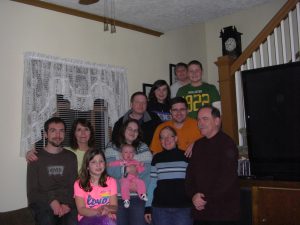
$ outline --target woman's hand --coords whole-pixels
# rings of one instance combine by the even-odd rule
[[[26,158],[27,162],[32,162],[38,160],[38,157],[35,155],[39,152],[36,151],[38,150],[32,149],[26,153]]]
[[[151,223],[152,219],[152,215],[149,213],[145,214],[144,215],[145,220],[149,225]]]

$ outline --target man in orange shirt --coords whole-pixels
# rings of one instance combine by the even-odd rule
[[[181,97],[176,97],[170,100],[171,109],[170,112],[171,112],[172,120],[164,122],[157,127],[154,134],[150,147],[151,150],[154,154],[162,151],[162,147],[159,138],[159,134],[162,129],[167,126],[171,126],[176,130],[178,139],[178,148],[182,150],[186,151],[186,156],[190,156],[193,143],[197,140],[202,137],[202,136],[197,125],[197,120],[191,118],[187,116],[188,114],[188,107],[187,103],[185,99]]]

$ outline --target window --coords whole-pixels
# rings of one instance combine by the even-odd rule
[[[96,146],[103,150],[109,139],[109,133],[108,124],[113,125],[118,119],[122,115],[128,110],[129,101],[128,96],[128,87],[125,68],[103,64],[96,64],[73,59],[64,59],[52,56],[45,55],[38,53],[27,52],[24,56],[24,70],[22,116],[21,143],[20,144],[20,155],[25,156],[26,152],[33,148],[42,138],[41,131],[45,122],[54,115],[58,116],[66,120],[68,126],[67,135],[74,120],[79,117],[84,117],[90,120],[95,127],[96,137]],[[65,146],[69,146],[69,138],[66,134]],[[39,143],[39,147],[43,146]]]
[[[63,145],[64,147],[70,146],[70,138],[69,134],[73,123],[77,118],[85,118],[89,120],[92,124],[94,128],[95,134],[95,148],[99,149],[104,150],[107,143],[110,139],[111,135],[111,127],[108,126],[108,116],[107,111],[108,113],[107,103],[103,99],[99,99],[95,100],[94,105],[94,109],[89,111],[83,111],[85,112],[70,109],[70,104],[68,100],[63,99],[63,95],[57,95],[57,112],[53,115],[60,117],[65,121],[67,128],[65,138]],[[36,143],[36,149],[40,149],[43,148],[43,139]]]

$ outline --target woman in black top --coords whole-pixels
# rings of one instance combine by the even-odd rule
[[[171,119],[170,108],[170,103],[169,105],[170,99],[170,88],[166,81],[164,80],[158,80],[154,82],[149,94],[148,99],[148,104],[147,109],[149,112],[153,112],[157,114],[163,122]]]

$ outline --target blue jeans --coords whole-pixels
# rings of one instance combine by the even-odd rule
[[[140,200],[139,197],[135,196],[131,196],[130,201],[130,207],[128,208],[124,208],[123,200],[121,199],[118,200],[117,223],[117,225],[146,225],[146,223],[144,217],[145,201]]]
[[[46,203],[39,202],[37,203],[32,203],[28,206],[30,207],[32,211],[37,225],[76,225],[78,224],[77,215],[77,210],[74,208],[68,213],[61,217],[59,217],[53,214],[53,211],[50,206]]]
[[[193,224],[193,220],[191,216],[191,208],[164,208],[152,207],[152,221],[153,225],[191,225]]]

